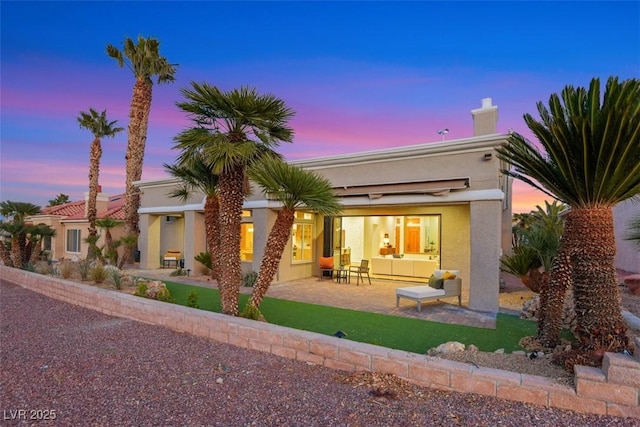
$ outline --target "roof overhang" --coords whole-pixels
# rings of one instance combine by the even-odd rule
[[[419,194],[427,194],[435,196],[441,196],[449,194],[453,190],[461,190],[469,188],[470,184],[470,177],[463,177],[461,178],[455,178],[438,180],[375,184],[335,187],[334,190],[339,197],[343,198],[366,195],[372,199],[378,199],[386,195]]]

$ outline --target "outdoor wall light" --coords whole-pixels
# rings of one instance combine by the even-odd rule
[[[492,153],[485,153],[483,157],[484,162],[485,161],[488,161],[492,159]]]

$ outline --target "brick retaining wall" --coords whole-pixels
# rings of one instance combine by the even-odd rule
[[[374,371],[393,374],[418,385],[444,390],[475,393],[535,404],[589,413],[640,418],[640,339],[635,339],[635,353],[634,357],[606,352],[602,368],[575,366],[576,388],[568,387],[548,378],[482,367],[343,339],[200,310],[156,301],[16,269],[0,266],[0,277],[55,299],[111,315],[164,326],[171,329],[246,348],[270,353],[274,355],[316,364],[343,371]]]

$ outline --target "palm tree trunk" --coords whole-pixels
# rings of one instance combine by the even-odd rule
[[[91,146],[90,153],[89,184],[89,192],[87,204],[87,217],[89,224],[89,236],[90,238],[97,235],[96,223],[97,213],[97,206],[96,208],[99,179],[99,165],[102,151],[99,137],[94,139]],[[88,248],[87,259],[95,259],[97,251],[95,245],[90,243]]]
[[[256,308],[259,307],[277,271],[286,245],[290,237],[294,218],[295,211],[290,209],[283,209],[278,212],[276,221],[269,235],[262,260],[257,280],[252,292],[250,304]]]
[[[215,254],[219,252],[220,244],[219,224],[220,208],[218,197],[214,195],[206,197],[204,210],[205,220],[206,239],[207,249],[211,258],[211,278],[219,283],[221,269],[221,265],[217,262],[215,262]]]
[[[0,240],[0,256],[2,260],[4,265],[8,267],[14,267],[13,262],[11,258],[11,254],[9,250],[2,240]]]
[[[239,290],[242,278],[240,254],[240,237],[242,206],[244,198],[243,188],[244,170],[243,166],[232,166],[220,174],[219,184],[220,206],[219,226],[220,230],[220,249],[216,252],[216,256],[212,255],[212,262],[217,262],[221,269],[220,274],[219,287],[223,313],[234,316],[238,316],[238,306]]]
[[[565,225],[565,233],[562,238],[557,256],[554,260],[547,280],[543,282],[540,292],[540,306],[538,322],[538,337],[542,344],[549,348],[553,348],[560,343],[560,334],[562,327],[562,321],[564,304],[566,292],[571,285],[571,272],[572,268],[568,254],[567,240],[566,239],[568,227]]]
[[[132,183],[141,179],[149,115],[152,98],[152,83],[147,81],[143,78],[138,78],[134,85],[129,117],[128,142],[126,153],[126,183],[124,207],[125,222],[124,231],[126,235],[139,235],[139,218],[138,211],[140,204],[140,195],[138,190]],[[129,259],[133,248],[125,252]]]
[[[25,237],[24,233],[20,232],[13,235],[12,238],[11,251],[13,264],[15,268],[23,269],[24,264],[24,249],[26,244]]]
[[[35,265],[39,260],[40,253],[42,252],[42,238],[40,238],[34,246],[31,252],[29,261],[30,263]]]
[[[572,254],[571,260],[575,268],[573,274],[575,306],[577,325],[576,334],[583,350],[603,350],[617,352],[627,348],[628,340],[626,333],[627,328],[621,313],[616,277],[615,258],[616,250],[612,209],[607,207],[572,209],[571,215],[574,219],[573,232],[581,244],[576,246]]]

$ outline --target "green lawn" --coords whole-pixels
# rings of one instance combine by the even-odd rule
[[[260,309],[269,323],[332,336],[339,329],[347,334],[346,339],[397,349],[424,354],[428,349],[448,341],[458,341],[466,345],[474,344],[482,351],[493,351],[503,347],[507,353],[521,349],[518,342],[522,337],[536,335],[536,323],[510,315],[498,314],[496,329],[489,329],[433,322],[424,320],[386,315],[270,298],[265,298]],[[220,296],[217,289],[206,288],[171,282],[165,282],[168,288],[178,304],[185,305],[190,292],[194,291],[198,292],[198,303],[201,309],[216,312],[221,312]],[[240,307],[244,307],[248,299],[248,295],[240,295]]]

